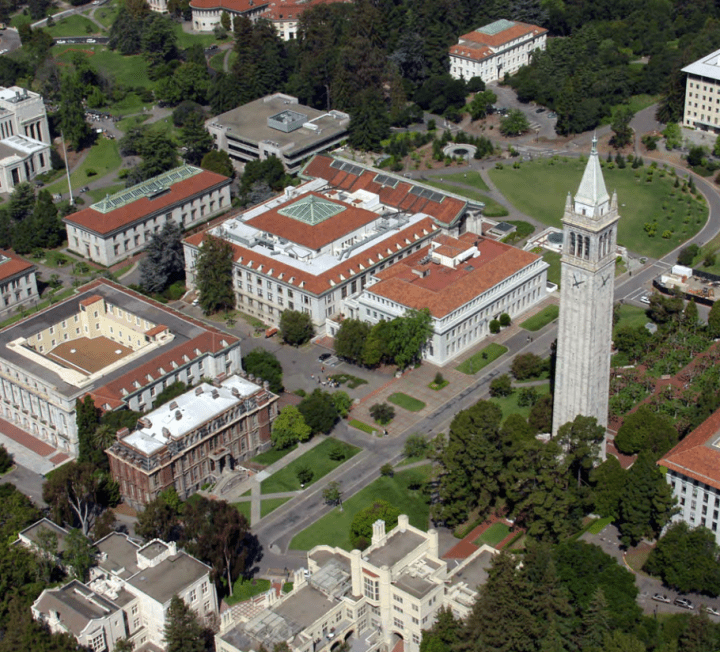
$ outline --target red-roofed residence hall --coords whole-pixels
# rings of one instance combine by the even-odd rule
[[[470,204],[466,199],[439,192],[403,177],[323,155],[314,157],[301,173],[306,182],[207,231],[184,239],[187,283],[194,286],[194,260],[206,232],[223,238],[233,246],[235,261],[234,284],[238,309],[276,326],[285,308],[309,313],[318,332],[332,335],[344,316],[374,322],[404,314],[406,308],[430,308],[434,318],[435,335],[424,355],[440,365],[486,336],[488,322],[505,311],[514,318],[545,296],[547,266],[539,256],[484,239],[474,232],[480,231],[482,204]]]
[[[457,45],[450,47],[450,73],[453,78],[469,80],[473,77],[481,77],[485,83],[503,78],[505,74],[513,74],[521,67],[530,63],[532,52],[538,49],[544,50],[546,46],[547,30],[538,26],[501,19],[461,36]]]
[[[172,383],[179,381],[192,385],[204,377],[224,378],[242,370],[239,339],[188,317],[106,279],[98,279],[78,289],[75,295],[0,331],[0,417],[70,455],[77,454],[76,400],[90,394],[96,406],[105,410],[128,408],[143,412],[152,408],[154,397]]]
[[[39,298],[36,279],[36,266],[24,260],[10,251],[0,250],[0,315],[6,314],[17,306],[31,307]]]
[[[672,488],[680,511],[672,518],[676,521],[685,521],[690,527],[703,526],[711,530],[720,544],[718,526],[720,511],[720,410],[718,410],[687,436],[657,463],[667,469],[666,478]]]
[[[230,189],[231,179],[222,175],[187,165],[183,165],[107,197],[85,209],[64,218],[67,234],[69,249],[101,265],[110,266],[142,251],[146,246],[154,233],[160,230],[166,221],[175,220],[182,229],[190,228],[231,207]]]

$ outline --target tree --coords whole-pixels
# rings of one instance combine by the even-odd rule
[[[139,153],[143,160],[140,164],[131,169],[126,180],[126,186],[131,186],[156,176],[176,167],[179,164],[175,145],[168,135],[161,131],[142,128],[141,132],[142,136],[139,147]]]
[[[204,652],[203,629],[197,620],[197,614],[179,596],[173,595],[166,615],[165,626],[165,639],[167,652]]]
[[[493,397],[501,397],[508,396],[513,393],[514,390],[509,374],[503,374],[491,381],[489,388],[490,395]]]
[[[295,472],[296,476],[302,487],[311,482],[314,476],[314,470],[308,465],[310,464],[302,463],[296,467]]]
[[[196,284],[200,295],[199,302],[205,315],[212,314],[222,310],[229,310],[235,308],[235,295],[233,290],[232,277],[233,259],[234,255],[232,247],[226,240],[206,234],[196,260]]]
[[[30,216],[34,209],[36,200],[33,186],[27,182],[21,182],[14,187],[7,209],[10,217],[15,223],[23,221]]]
[[[511,319],[508,313],[502,313],[499,318],[500,325],[504,328],[510,326],[511,322]]]
[[[371,329],[368,323],[355,319],[344,319],[334,338],[334,342],[335,352],[337,356],[356,364],[362,363],[365,344]]]
[[[282,409],[273,423],[272,428],[272,438],[273,446],[278,449],[283,449],[291,446],[299,441],[302,442],[307,441],[311,435],[311,429],[306,423],[301,413],[297,407],[291,405],[287,405]]]
[[[692,267],[693,263],[695,259],[700,253],[700,247],[696,244],[691,244],[681,249],[678,255],[677,260],[677,264],[685,266]]]
[[[306,423],[310,428],[313,434],[328,433],[333,427],[338,418],[338,413],[331,395],[327,392],[315,389],[311,394],[302,399],[298,407]]]
[[[155,409],[166,403],[167,403],[188,391],[189,387],[181,381],[176,381],[168,386],[156,396],[153,402],[153,408]]]
[[[135,530],[136,534],[148,541],[156,538],[167,542],[175,540],[179,537],[180,519],[182,503],[177,495],[175,488],[172,487],[163,491],[155,498],[146,504],[143,510],[138,515],[138,520]]]
[[[607,602],[602,586],[597,587],[583,619],[582,630],[582,649],[587,650],[598,649],[602,649],[605,637],[610,633],[610,619]]]
[[[393,406],[383,402],[384,403],[375,403],[370,407],[369,412],[372,418],[380,425],[386,425],[391,422],[395,415],[395,410]]]
[[[223,150],[211,150],[204,155],[200,163],[200,167],[209,171],[214,172],[229,177],[234,176],[234,169],[228,153]]]
[[[594,417],[586,417],[579,414],[573,421],[567,423],[560,427],[556,436],[558,442],[563,451],[563,465],[571,477],[576,477],[579,489],[581,481],[587,483],[589,479],[588,475],[590,471],[600,460],[601,445],[605,437],[605,428],[599,425]]]
[[[231,31],[231,20],[230,15],[227,11],[222,11],[221,14],[220,22],[223,28],[227,31]]]
[[[624,545],[636,545],[643,537],[655,537],[669,521],[675,510],[675,500],[670,486],[666,481],[661,470],[656,465],[652,453],[642,450],[627,475],[626,489],[620,500],[620,519],[618,524],[621,534],[621,540]]]
[[[379,151],[381,147],[381,141],[389,136],[389,121],[383,98],[380,92],[375,89],[367,89],[360,94],[354,107],[350,109],[351,120],[348,129],[348,139],[351,147],[364,151]]]
[[[126,638],[116,639],[114,649],[113,647],[114,652],[133,652],[134,648],[133,642]]]
[[[77,151],[82,148],[90,136],[90,129],[85,119],[83,104],[83,91],[75,74],[69,73],[64,76],[61,86],[60,119],[60,127],[65,138],[73,149]]]
[[[547,362],[539,356],[533,353],[517,354],[511,365],[511,372],[514,378],[520,381],[538,377],[542,375],[547,369]]]
[[[284,310],[281,315],[279,327],[284,342],[295,346],[299,346],[310,340],[314,335],[314,328],[309,314],[303,312],[292,310]]]
[[[181,227],[173,220],[167,220],[159,232],[154,233],[145,249],[145,255],[140,262],[140,284],[148,293],[160,293],[175,281],[184,278],[185,261],[183,251]]]
[[[343,418],[347,417],[353,404],[353,401],[347,393],[343,391],[335,391],[331,395],[339,416]]]
[[[624,493],[627,478],[627,474],[616,457],[611,455],[606,460],[590,472],[590,481],[593,487],[593,495],[594,511],[602,516],[617,518],[619,514],[619,507],[621,498]]]
[[[400,514],[400,510],[386,500],[376,499],[372,504],[358,512],[353,519],[350,529],[350,540],[353,547],[361,550],[367,547],[371,541],[373,529],[373,525],[377,520],[381,520],[385,522],[385,529],[386,533],[390,532],[397,524]]]
[[[530,125],[526,116],[519,109],[513,109],[508,112],[506,117],[501,120],[500,129],[502,135],[507,136],[517,136],[524,133],[530,129]]]
[[[647,572],[661,577],[667,586],[682,593],[695,592],[716,596],[720,594],[720,569],[718,562],[720,551],[715,541],[714,533],[702,526],[692,528],[686,523],[681,521],[670,526],[654,547],[643,568]]]
[[[620,452],[629,455],[645,450],[650,452],[656,461],[672,448],[678,442],[678,433],[667,418],[651,409],[646,405],[640,405],[635,411],[625,417],[623,424],[618,431],[614,441],[616,446]]]
[[[411,434],[406,440],[403,449],[403,453],[406,458],[419,458],[424,459],[429,450],[429,445],[426,439],[421,434]]]
[[[551,431],[552,425],[553,403],[553,398],[549,395],[545,395],[540,398],[531,409],[528,419],[528,423],[539,433],[547,433]]]
[[[386,477],[393,477],[395,472],[394,467],[389,463],[384,463],[380,468],[380,475]]]
[[[65,237],[65,229],[63,224],[58,217],[58,211],[50,193],[45,190],[41,190],[38,194],[37,201],[32,216],[32,225],[34,233],[33,246],[41,247],[50,249],[58,247],[63,241]]]
[[[420,652],[443,652],[446,650],[454,649],[459,639],[459,635],[462,630],[462,621],[455,617],[451,609],[443,606],[441,606],[436,613],[435,621],[429,629],[424,629],[422,633],[422,638],[420,646]]]
[[[501,329],[501,325],[499,321],[500,320],[494,319],[490,321],[489,325],[489,329],[491,334],[495,334],[499,333]]]
[[[184,156],[187,162],[193,165],[199,165],[203,159],[213,148],[213,139],[205,127],[203,119],[198,113],[191,113],[187,118],[181,130],[180,137],[181,144],[187,148]]]
[[[63,559],[66,566],[70,567],[72,576],[82,582],[87,580],[89,570],[95,563],[95,549],[91,541],[76,528],[71,528],[65,540],[65,549],[63,553]]]
[[[611,143],[615,149],[621,149],[627,146],[632,142],[633,134],[633,129],[629,126],[634,114],[632,110],[628,105],[624,105],[617,108],[615,112],[611,126],[613,133]]]
[[[97,450],[94,446],[93,440],[93,436],[100,422],[100,410],[95,406],[93,398],[88,393],[85,398],[76,400],[76,422],[78,434],[78,462],[88,462],[97,460]],[[100,455],[104,455],[100,450]]]
[[[468,107],[472,120],[476,120],[485,118],[493,105],[497,100],[496,94],[490,90],[484,90],[480,92],[477,92]]]
[[[6,473],[13,465],[13,457],[7,450],[4,445],[0,445],[0,474]]]
[[[254,375],[256,379],[268,381],[271,391],[275,393],[281,393],[284,389],[282,381],[282,374],[283,372],[281,364],[273,353],[264,349],[257,347],[249,352],[242,360],[242,366],[247,373]]]
[[[113,499],[117,490],[117,484],[104,474],[96,472],[93,464],[88,462],[70,462],[57,469],[43,484],[43,500],[50,506],[55,522],[79,522],[83,535],[88,536],[96,517]]]
[[[716,338],[720,337],[720,300],[713,303],[708,316],[708,331],[712,338]]]
[[[342,493],[339,482],[335,481],[332,481],[326,485],[322,492],[323,499],[326,504],[333,506],[342,504]]]

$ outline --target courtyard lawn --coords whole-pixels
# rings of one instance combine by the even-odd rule
[[[150,115],[148,114],[143,114],[137,115],[130,115],[118,121],[115,125],[120,131],[126,132],[130,129],[138,126],[142,124],[149,119]]]
[[[262,500],[261,505],[261,518],[263,518],[290,500],[290,497],[273,498]]]
[[[520,387],[516,387],[512,394],[508,396],[488,399],[492,402],[498,405],[502,411],[502,419],[504,420],[512,414],[518,414],[527,419],[529,415],[532,406],[519,407],[518,400],[520,391],[525,388]],[[540,397],[549,393],[549,383],[547,384],[537,385],[533,386]]]
[[[427,180],[426,184],[473,200],[482,202],[486,205],[482,215],[493,218],[498,217],[503,217],[509,214],[506,208],[488,196],[479,192],[453,184],[431,180]]]
[[[267,591],[271,588],[271,584],[270,580],[264,579],[258,579],[246,580],[242,576],[238,578],[233,586],[233,595],[225,598],[226,605],[232,605],[236,603],[241,602]]]
[[[509,350],[505,347],[495,343],[491,343],[456,367],[457,370],[469,375],[473,375]]]
[[[110,139],[100,136],[83,162],[70,176],[71,186],[76,189],[85,185],[89,182],[102,178],[116,171],[122,163],[118,147],[117,140]],[[63,177],[45,189],[53,193],[67,193],[67,177]],[[88,175],[89,170],[96,173]]]
[[[472,186],[480,190],[489,193],[490,189],[478,171],[471,171],[466,173],[458,173],[443,175],[443,178],[448,180]]]
[[[200,44],[204,48],[216,43],[219,44],[224,42],[228,42],[228,38],[223,41],[216,38],[213,33],[205,34],[199,34],[189,33],[184,31],[181,23],[177,23],[175,26],[175,32],[177,39],[178,47],[182,49],[186,49],[196,44]]]
[[[233,506],[244,516],[249,524],[251,520],[251,502],[249,499],[248,501],[244,501],[233,503]]]
[[[423,483],[429,479],[431,472],[431,464],[418,467],[396,472],[393,477],[382,476],[343,503],[342,508],[335,509],[295,536],[290,543],[290,548],[298,550],[309,550],[319,544],[338,546],[346,550],[351,550],[349,533],[352,520],[359,511],[369,506],[376,499],[386,500],[398,508],[400,512],[409,516],[410,524],[423,530],[428,528],[429,507],[422,489]]]
[[[500,522],[495,522],[484,531],[473,543],[478,546],[486,544],[492,547],[496,547],[502,541],[510,534],[510,528],[507,524]]]
[[[132,87],[140,86],[150,88],[154,88],[154,83],[148,78],[147,62],[141,55],[123,56],[117,52],[108,50],[104,45],[96,44],[70,44],[52,47],[53,56],[60,65],[71,63],[73,53],[78,52],[85,53],[92,67],[98,71],[114,78],[116,82]]]
[[[411,412],[417,412],[426,407],[425,403],[406,394],[398,392],[389,396],[387,400],[391,403]]]
[[[272,448],[254,457],[250,461],[260,465],[269,466],[276,462],[297,448],[297,444],[281,449]]]
[[[74,37],[97,35],[102,33],[101,28],[95,23],[84,16],[76,14],[57,20],[53,26],[45,29],[55,38]]]
[[[369,434],[373,434],[378,431],[378,429],[366,423],[356,419],[349,420],[349,425],[354,428],[358,429]]]
[[[535,332],[540,330],[550,323],[558,318],[559,314],[559,306],[554,304],[549,306],[548,306],[535,315],[524,321],[519,325],[523,328],[531,332]]]
[[[561,255],[555,252],[546,250],[543,254],[543,260],[550,265],[547,271],[547,278],[548,282],[555,283],[559,288],[561,285]]]
[[[627,304],[623,304],[616,308],[616,313],[619,318],[614,327],[614,333],[621,327],[631,327],[635,328],[639,326],[643,326],[650,321],[646,314],[646,309]]]
[[[648,165],[634,170],[629,165],[623,169],[603,163],[603,171],[608,192],[617,191],[621,218],[618,224],[618,243],[641,255],[660,258],[696,234],[706,222],[708,211],[704,202],[673,186],[676,177],[661,168],[652,170]],[[585,159],[556,158],[525,163],[517,170],[508,165],[501,170],[490,170],[492,181],[510,202],[519,210],[551,226],[562,228],[561,221],[568,192],[573,194],[577,191],[586,163]],[[536,191],[542,187],[542,194]]]
[[[261,482],[261,494],[267,494],[301,490],[302,488],[296,474],[297,469],[306,465],[315,472],[313,478],[306,486],[307,487],[326,475],[358,453],[360,449],[330,437],[329,437],[322,442]],[[347,455],[343,460],[332,460],[329,456],[330,451],[337,446],[343,448]]]

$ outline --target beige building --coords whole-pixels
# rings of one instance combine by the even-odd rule
[[[457,45],[450,47],[450,73],[453,78],[468,80],[474,77],[480,77],[485,83],[502,79],[505,74],[512,74],[531,61],[532,52],[539,49],[544,50],[546,46],[547,30],[535,25],[501,19],[461,36]]]
[[[308,553],[308,578],[302,570],[295,572],[293,592],[278,596],[271,590],[260,600],[236,606],[222,613],[220,633],[216,637],[216,651],[221,652],[251,652],[263,643],[269,650],[277,643],[286,642],[293,652],[329,652],[345,641],[357,649],[369,652],[403,649],[407,652],[418,652],[423,630],[431,626],[440,607],[449,607],[461,619],[469,614],[476,596],[476,587],[485,582],[494,549],[484,546],[452,568],[438,556],[438,533],[434,530],[424,532],[410,525],[407,515],[401,515],[396,528],[386,534],[384,521],[378,520],[374,525],[371,545],[364,551],[317,546]],[[402,641],[403,647],[395,647]]]
[[[200,619],[210,624],[216,620],[218,613],[218,602],[215,587],[210,578],[210,567],[177,548],[176,544],[154,540],[142,546],[124,534],[112,533],[95,544],[98,551],[97,564],[90,570],[90,580],[87,585],[75,580],[61,587],[44,590],[32,606],[33,618],[47,625],[52,633],[69,633],[94,652],[112,652],[119,639],[129,639],[137,652],[152,652],[165,649],[164,631],[167,611],[175,594],[185,601],[197,614]]]
[[[683,119],[683,126],[693,128],[720,133],[720,49],[681,69],[686,73],[686,89]]]
[[[68,241],[68,249],[104,266],[111,266],[142,251],[167,221],[173,220],[183,229],[187,229],[229,209],[231,205],[230,188],[231,178],[188,165],[184,165],[123,190],[64,218]]]
[[[22,307],[29,308],[36,304],[39,298],[36,276],[36,267],[10,251],[0,249],[0,315],[7,314],[14,310]]]

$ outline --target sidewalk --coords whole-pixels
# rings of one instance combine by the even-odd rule
[[[47,443],[25,432],[6,420],[0,418],[0,442],[13,456],[17,463],[39,474],[44,475],[66,461],[70,459],[69,455],[54,448]]]

